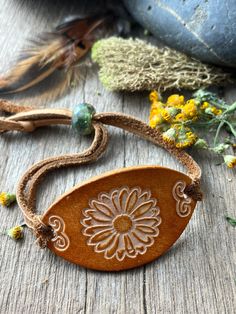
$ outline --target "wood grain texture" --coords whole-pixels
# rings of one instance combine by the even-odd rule
[[[0,313],[8,314],[23,313],[73,313],[100,314],[115,313],[124,314],[169,313],[173,314],[192,313],[224,313],[231,314],[235,313],[236,277],[235,265],[236,257],[236,230],[225,221],[224,214],[236,216],[235,204],[236,200],[235,191],[236,176],[235,171],[228,170],[223,166],[216,166],[217,158],[208,154],[194,154],[203,171],[203,189],[206,198],[196,209],[188,227],[173,248],[165,255],[153,263],[135,270],[118,273],[103,273],[87,270],[62,260],[49,251],[40,250],[34,243],[34,237],[27,230],[24,241],[16,243],[5,236],[1,235],[0,253],[1,262],[0,275]],[[76,169],[62,170],[48,176],[38,194],[38,209],[42,212],[60,195],[77,183],[106,171],[127,166],[146,164],[158,164],[179,170],[183,169],[167,153],[140,139],[113,128],[109,128],[111,136],[108,150],[105,156],[96,163]],[[38,130],[30,134],[11,133],[2,135],[0,139],[0,190],[14,191],[18,180],[25,170],[35,162],[47,157],[70,152],[78,152],[87,147],[92,139],[76,137],[68,127],[53,127]],[[0,72],[4,71],[15,57],[26,37],[33,37],[42,30],[47,30],[66,14],[79,12],[78,1],[74,1],[71,6],[61,1],[0,0]],[[134,95],[110,93],[103,89],[97,78],[96,71],[93,67],[83,71],[80,86],[58,102],[46,106],[72,108],[74,104],[84,101],[92,103],[100,111],[120,111],[147,120],[149,108],[147,102],[147,95],[139,94]],[[1,229],[4,230],[20,222],[23,216],[15,205],[12,209],[1,208]],[[228,101],[236,100],[236,90],[232,87],[227,87],[223,92]]]

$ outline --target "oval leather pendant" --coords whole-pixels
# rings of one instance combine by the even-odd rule
[[[43,217],[43,222],[52,226],[54,230],[54,237],[47,246],[58,255],[69,261],[91,269],[106,271],[119,271],[143,265],[157,258],[169,249],[182,233],[190,219],[196,204],[191,198],[183,193],[186,185],[191,183],[191,179],[185,174],[167,168],[155,166],[142,166],[122,169],[107,173],[83,183],[65,194],[50,207]]]

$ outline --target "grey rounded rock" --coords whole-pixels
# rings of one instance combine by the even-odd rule
[[[123,0],[128,10],[135,19],[156,37],[169,46],[185,53],[205,62],[234,67],[236,67],[236,0],[142,0]]]

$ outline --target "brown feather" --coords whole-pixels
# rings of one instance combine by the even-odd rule
[[[83,19],[76,18],[57,27],[54,32],[45,35],[34,44],[34,45],[24,52],[23,56],[7,74],[5,77],[0,78],[0,95],[18,93],[26,90],[40,83],[56,72],[56,70],[62,70],[65,75],[64,80],[59,81],[58,86],[55,86],[55,90],[44,93],[49,96],[50,92],[53,94],[52,100],[67,89],[70,84],[67,82],[70,82],[75,71],[74,67],[89,50],[91,47],[96,37],[96,30],[100,28],[104,23],[105,19],[100,17],[91,17]]]
[[[63,76],[57,83],[54,87],[44,91],[45,92],[40,93],[40,100],[42,103],[55,101],[57,99],[65,95],[67,91],[73,88],[73,87],[78,85],[79,82],[81,77],[80,72],[80,67],[78,66],[73,66],[66,70],[65,69],[65,73]]]

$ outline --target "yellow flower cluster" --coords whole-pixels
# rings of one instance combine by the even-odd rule
[[[192,145],[196,142],[197,138],[197,137],[191,130],[191,129],[185,126],[179,125],[172,125],[171,127],[162,133],[162,136],[163,138],[166,142],[175,144],[176,147],[180,148],[184,148],[188,147]]]
[[[198,139],[196,134],[191,130],[189,126],[200,120],[208,121],[212,119],[217,116],[222,115],[222,110],[212,105],[206,101],[202,101],[197,98],[193,99],[190,99],[186,101],[183,95],[174,94],[168,97],[166,103],[162,102],[159,95],[156,91],[152,91],[149,96],[151,102],[150,121],[150,126],[153,128],[158,128],[163,134],[163,139],[168,142],[175,144],[176,147],[181,148],[185,148],[195,144]]]
[[[185,102],[184,96],[175,94],[170,96],[165,104],[160,100],[157,91],[150,92],[149,98],[151,102],[150,121],[150,126],[153,128],[158,127],[163,133],[163,139],[168,142],[175,144],[179,148],[184,148],[188,147],[192,145],[197,141],[197,136],[190,129],[182,123],[190,120],[192,121],[196,120],[198,116],[198,108],[196,103],[194,99],[191,99]]]
[[[217,108],[216,107],[211,105],[207,102],[205,100],[205,103],[204,101],[200,107],[201,110],[205,111],[205,113],[209,113],[207,114],[211,113],[216,116],[219,115],[223,114],[222,113],[222,110]]]

